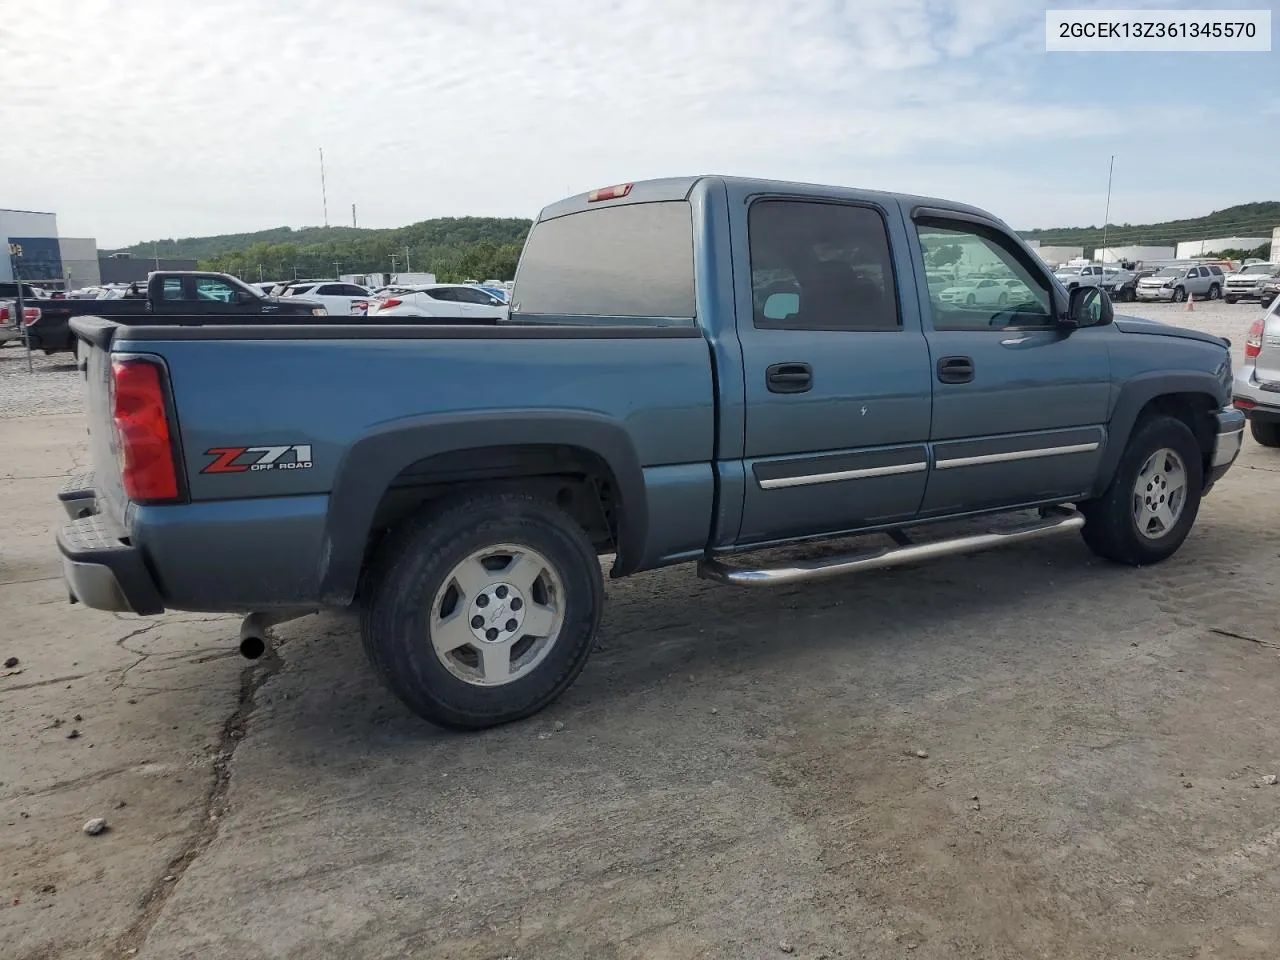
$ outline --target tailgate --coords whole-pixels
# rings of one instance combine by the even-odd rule
[[[89,443],[95,490],[99,511],[105,513],[120,529],[125,529],[125,509],[127,503],[123,490],[119,465],[117,459],[112,413],[111,358],[110,348],[118,324],[100,317],[82,317],[71,320],[72,334],[88,346],[81,348],[79,362],[82,394],[88,423]]]

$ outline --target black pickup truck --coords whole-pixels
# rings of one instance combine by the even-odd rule
[[[201,323],[217,322],[230,324],[269,321],[273,323],[311,322],[328,314],[324,305],[302,299],[269,297],[234,277],[222,273],[157,271],[150,274],[145,289],[138,289],[119,299],[43,299],[27,303],[27,307],[38,307],[38,312],[26,311],[26,334],[33,350],[41,350],[47,354],[76,351],[77,340],[70,331],[70,320],[76,316],[127,317],[130,325]],[[10,324],[17,329],[20,322],[15,311],[10,311]]]

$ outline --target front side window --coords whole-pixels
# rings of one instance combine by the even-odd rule
[[[930,304],[935,330],[992,329],[1051,326],[1053,321],[1052,294],[1046,278],[1031,266],[1009,238],[996,229],[960,221],[924,218],[917,221],[916,228],[926,266],[945,264],[954,271],[955,280],[945,286],[929,283]]]
[[[754,323],[755,327],[806,330],[889,331],[900,329],[901,324],[887,232],[882,214],[874,208],[835,203],[798,200],[760,200],[751,205],[748,220]]]
[[[195,296],[197,300],[230,303],[233,299],[236,291],[234,287],[222,280],[215,278],[197,278],[195,282]]]

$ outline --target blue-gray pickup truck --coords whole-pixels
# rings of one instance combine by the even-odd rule
[[[60,494],[71,520],[57,535],[71,598],[93,607],[152,615],[167,609],[244,612],[243,652],[261,653],[265,625],[325,607],[359,606],[368,659],[414,712],[446,727],[480,728],[528,716],[559,696],[585,665],[605,602],[599,556],[613,555],[612,577],[695,561],[700,575],[727,584],[765,587],[917,561],[1078,530],[1094,553],[1131,566],[1159,562],[1180,548],[1205,494],[1238,456],[1245,418],[1231,406],[1232,369],[1226,340],[1162,324],[1115,316],[1105,292],[1085,287],[1070,294],[1010,228],[987,212],[952,202],[853,189],[713,176],[627,183],[564,200],[543,209],[522,251],[509,318],[492,325],[131,325],[127,318],[77,318],[74,332],[93,347],[82,354],[95,471]],[[886,542],[839,555],[813,541],[874,532]],[[791,544],[795,559],[762,563],[752,552]],[[951,520],[995,513],[990,533]]]

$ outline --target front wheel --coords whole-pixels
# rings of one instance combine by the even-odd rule
[[[1271,447],[1280,447],[1280,423],[1265,421],[1260,421],[1255,419],[1250,421],[1250,429],[1252,437],[1262,446]]]
[[[1235,304],[1239,299],[1232,297],[1228,296],[1224,298],[1224,299],[1227,304]]]
[[[1158,416],[1139,424],[1132,435],[1107,490],[1098,498],[1079,505],[1087,520],[1081,534],[1094,553],[1115,562],[1136,566],[1160,562],[1175,553],[1188,535],[1198,513],[1203,484],[1201,452],[1197,440],[1185,423],[1170,416]]]
[[[367,656],[390,688],[414,713],[438,725],[460,729],[479,729],[525,718],[551,703],[572,683],[587,661],[605,601],[601,570],[595,551],[580,526],[555,505],[523,494],[484,494],[457,500],[413,518],[389,537],[370,566],[363,585],[362,633]]]
[[[1182,302],[1186,300],[1187,295],[1185,288],[1181,287],[1176,287],[1173,294],[1173,302]]]

